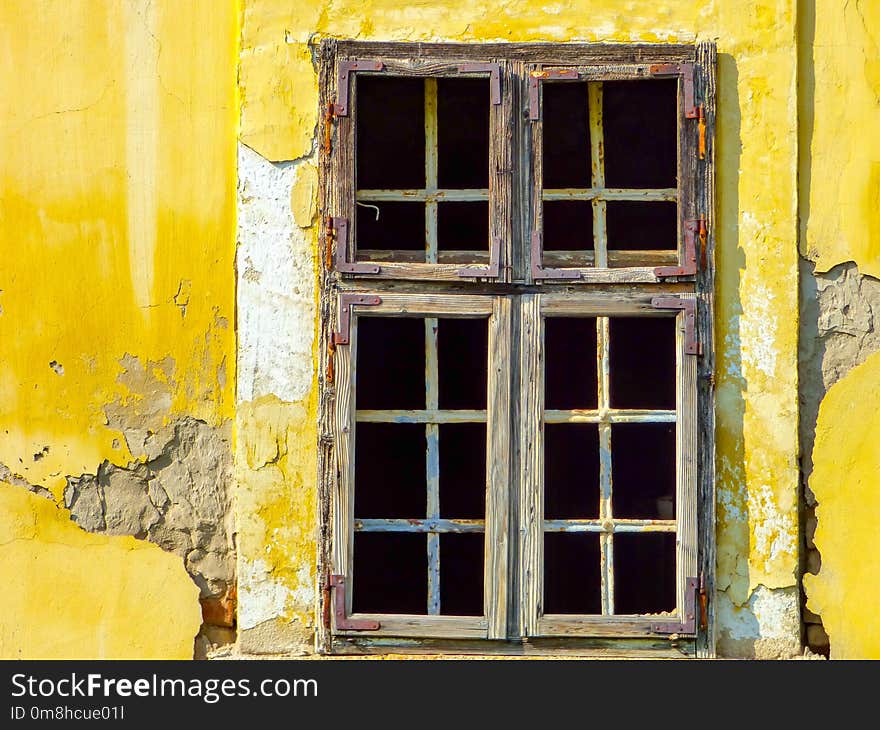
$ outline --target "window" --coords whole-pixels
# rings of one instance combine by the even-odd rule
[[[328,40],[321,46],[324,149],[322,159],[323,235],[321,445],[319,462],[323,511],[324,624],[318,640],[325,651],[593,652],[685,656],[712,654],[713,504],[712,183],[715,47],[679,46],[377,44]]]

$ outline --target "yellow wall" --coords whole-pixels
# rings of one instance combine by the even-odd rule
[[[802,116],[801,147],[809,153],[802,162],[802,175],[805,185],[801,216],[806,228],[802,241],[803,255],[815,262],[817,271],[826,271],[839,264],[853,261],[861,273],[880,278],[880,138],[876,133],[880,99],[880,5],[864,0],[846,3],[819,1],[805,4],[805,51],[802,55],[802,96],[807,114]],[[830,388],[820,406],[809,485],[818,501],[815,542],[823,560],[818,576],[804,576],[809,608],[820,615],[830,638],[832,658],[880,658],[876,610],[880,577],[875,557],[880,551],[880,538],[876,525],[880,484],[878,397],[880,390],[880,357],[876,353]]]
[[[0,540],[0,582],[19,591],[1,614],[0,655],[129,656],[191,656],[198,597],[180,559],[131,538],[97,538],[63,522],[67,511],[45,498],[28,495],[22,482],[45,487],[60,501],[66,475],[94,473],[103,459],[121,465],[144,455],[130,452],[122,430],[129,427],[155,430],[184,413],[216,425],[234,415],[234,280],[237,9],[232,1],[10,0],[0,5],[0,82],[6,99],[0,112],[0,308],[0,459],[18,484],[0,483],[0,532],[13,531],[14,541]],[[95,596],[109,596],[98,611]]]
[[[595,0],[591,2],[518,0],[475,3],[465,0],[340,0],[334,3],[306,0],[292,4],[274,0],[244,0],[240,76],[242,142],[271,161],[313,158],[317,117],[317,79],[308,42],[326,36],[367,40],[436,41],[550,41],[691,42],[697,39],[717,38],[719,54],[718,205],[718,272],[717,326],[718,348],[718,580],[727,616],[733,624],[728,637],[732,651],[748,652],[735,625],[754,621],[752,597],[757,589],[784,589],[796,615],[797,555],[797,321],[796,171],[797,157],[795,0],[694,0],[690,2]],[[247,488],[248,474],[241,478],[259,513],[242,531],[242,561],[259,561],[268,548],[314,570],[314,545],[301,537],[277,540],[301,514],[274,509],[255,476],[253,489]],[[289,590],[282,615],[294,625],[307,625],[313,613],[313,595],[301,596],[299,578],[276,577]],[[314,459],[314,420],[291,418],[290,427],[300,441],[286,455],[287,462]],[[252,450],[274,454],[277,428],[270,430],[239,421],[239,438],[252,442]],[[315,473],[303,475],[296,492],[306,505],[315,503]],[[781,649],[771,643],[750,648],[757,654],[792,651],[790,643]],[[313,395],[299,403],[299,413],[308,413]],[[306,230],[315,250],[317,231]]]

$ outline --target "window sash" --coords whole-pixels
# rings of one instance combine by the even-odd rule
[[[530,64],[526,70],[531,96],[537,95],[537,118],[530,121],[528,132],[530,152],[527,174],[531,195],[529,231],[538,238],[531,241],[529,252],[532,263],[530,280],[534,277],[536,268],[555,269],[556,277],[568,284],[625,283],[656,283],[662,281],[655,271],[655,267],[684,264],[686,253],[683,246],[686,221],[697,218],[695,189],[696,181],[687,161],[698,154],[698,125],[685,118],[683,76],[678,78],[677,123],[677,187],[657,189],[612,189],[606,187],[603,147],[605,124],[603,118],[603,81],[650,79],[652,62],[601,66],[574,64],[561,67],[551,64]],[[543,189],[543,93],[546,83],[568,83],[574,81],[588,83],[591,172],[591,186],[585,189]],[[677,201],[677,240],[675,250],[609,250],[607,246],[607,201]],[[557,251],[543,252],[541,245],[543,234],[543,202],[562,200],[582,200],[591,202],[593,222],[593,252]],[[544,81],[540,73],[562,71],[574,74],[573,78]],[[579,253],[589,265],[578,265],[574,258]]]
[[[520,576],[520,629],[524,637],[582,636],[657,636],[651,625],[659,619],[656,615],[632,616],[598,615],[549,615],[544,613],[544,497],[543,425],[545,421],[544,397],[543,330],[545,316],[583,316],[612,317],[616,315],[676,316],[676,414],[676,611],[672,616],[663,616],[663,621],[684,621],[686,579],[697,576],[697,357],[685,353],[685,315],[684,311],[656,310],[651,304],[652,294],[615,295],[607,293],[571,294],[548,293],[523,296],[520,333],[521,341],[520,443],[521,477],[519,498],[521,519]],[[606,564],[602,577],[603,611],[608,610],[608,584],[613,581],[612,568]],[[650,531],[656,528],[648,524],[628,524],[615,531]],[[600,534],[603,543],[613,542],[613,535],[603,530]],[[603,477],[602,488],[611,489],[610,474]],[[598,420],[610,423],[612,419],[602,417],[600,401]],[[677,293],[680,298],[695,298],[695,294]],[[657,417],[667,421],[669,414],[657,412]]]
[[[333,156],[333,173],[336,184],[334,214],[348,220],[347,261],[377,265],[379,271],[368,275],[375,279],[422,280],[468,282],[480,279],[509,281],[509,247],[512,239],[513,147],[509,131],[514,123],[513,99],[505,90],[511,83],[508,63],[498,63],[502,94],[499,104],[489,102],[489,187],[485,189],[441,189],[437,187],[437,144],[436,85],[426,87],[426,188],[417,190],[356,190],[356,173],[357,79],[363,73],[434,80],[441,78],[490,78],[490,71],[459,70],[476,61],[489,63],[490,59],[474,55],[471,48],[471,56],[463,52],[458,59],[441,61],[434,59],[408,60],[374,56],[370,61],[381,61],[384,68],[381,72],[360,71],[349,73],[348,115],[336,118],[337,146]],[[415,252],[397,249],[373,250],[369,260],[358,260],[356,216],[357,204],[381,201],[421,201],[425,202],[426,259],[424,263],[411,260]],[[484,250],[471,252],[438,251],[438,203],[442,201],[487,200],[489,204],[489,239]],[[486,268],[485,276],[462,273],[474,267]]]
[[[379,621],[380,629],[368,632],[339,630],[334,624],[335,635],[447,638],[506,638],[507,618],[507,599],[510,464],[507,455],[509,450],[511,375],[510,301],[507,297],[380,293],[380,304],[366,307],[352,306],[349,345],[336,348],[336,384],[335,435],[338,473],[332,507],[333,540],[332,571],[345,576],[345,583],[356,591],[356,576],[352,576],[353,554],[355,473],[354,468],[355,422],[389,418],[390,412],[368,412],[357,415],[355,402],[358,318],[364,316],[463,317],[486,317],[488,321],[488,345],[489,359],[485,421],[487,425],[486,515],[484,530],[484,615],[480,617],[396,614],[352,614],[352,591],[346,590],[346,617]],[[432,368],[430,355],[428,365],[429,395],[432,379],[436,389],[436,367]],[[425,410],[408,414],[416,422],[426,422]],[[439,415],[445,417],[430,401],[427,410]],[[479,418],[481,413],[468,411],[464,416],[469,419]]]

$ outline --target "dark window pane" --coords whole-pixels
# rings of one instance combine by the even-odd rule
[[[352,610],[357,613],[388,613],[425,614],[427,609],[427,548],[426,535],[414,533],[354,533],[354,561],[352,585]]]
[[[440,568],[441,614],[447,615],[484,616],[483,599],[484,573],[484,535],[480,533],[468,533],[464,534],[441,534],[440,539]]]
[[[399,202],[378,202],[356,205],[357,225],[357,247],[359,260],[370,258],[370,249],[386,250],[401,250],[425,252],[425,207],[423,203]],[[424,261],[423,253],[417,260]]]
[[[545,519],[593,519],[598,517],[599,497],[599,467],[598,424],[546,424],[544,431],[545,511]]]
[[[485,409],[487,401],[488,357],[488,320],[484,318],[447,318],[438,320],[439,407],[443,409]]]
[[[591,167],[588,100],[587,84],[582,82],[543,82],[543,188],[589,188],[591,184]]]
[[[441,517],[448,519],[485,519],[486,471],[486,425],[482,423],[466,423],[439,425],[440,483],[439,493]]]
[[[615,317],[610,320],[610,386],[612,407],[624,409],[664,409],[672,410],[676,408],[676,360],[675,339],[676,321],[674,317]]]
[[[489,251],[489,208],[488,201],[475,201],[473,202],[438,202],[438,249],[449,251]]]
[[[421,409],[425,407],[425,324],[422,318],[399,318],[358,316],[357,325],[356,408],[360,410],[401,409]]]
[[[593,251],[593,229],[592,206],[591,201],[544,201],[543,206],[543,247],[545,251]]]
[[[357,91],[354,113],[356,121],[357,173],[357,189],[394,189],[425,188],[424,81],[420,79],[355,74]]]
[[[545,408],[550,410],[563,409],[596,409],[598,396],[596,319],[585,317],[546,317],[545,323],[544,359],[545,367]]]
[[[544,533],[544,559],[545,563],[544,586],[544,614],[584,614],[593,615],[601,613],[600,552],[598,535],[587,533]]]
[[[607,233],[609,250],[673,250],[677,248],[677,204],[673,202],[609,201],[607,205]]]
[[[612,81],[603,83],[603,107],[606,186],[610,188],[674,188],[677,184],[677,79],[635,81]]]
[[[612,512],[616,518],[675,520],[676,448],[676,428],[674,423],[612,424],[612,471],[613,481]]]
[[[356,427],[355,450],[355,517],[361,519],[393,519],[424,518],[426,514],[426,446],[425,425],[417,424],[357,423]]]
[[[489,120],[490,104],[488,79],[477,78],[467,79],[448,79],[442,78],[437,80],[438,96],[438,180],[440,188],[488,188],[489,136]]]
[[[676,604],[675,588],[676,570],[676,559],[675,555],[676,537],[674,533],[645,533],[641,534],[614,534],[614,563],[615,615],[658,613],[675,610]]]

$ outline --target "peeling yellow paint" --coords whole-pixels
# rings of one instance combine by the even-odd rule
[[[832,658],[880,658],[880,634],[876,629],[876,610],[880,602],[880,576],[875,556],[878,550],[877,515],[880,510],[880,450],[877,445],[877,435],[880,431],[880,353],[875,353],[829,389],[820,406],[813,453],[814,467],[809,483],[819,503],[816,512],[818,523],[814,540],[822,556],[822,567],[817,576],[807,574],[804,578],[809,610],[821,615],[824,626],[830,637]]]
[[[67,475],[92,474],[103,460],[123,465],[144,453],[130,450],[123,429],[151,429],[184,414],[218,425],[234,415],[234,276],[237,8],[234,2],[151,0],[120,2],[11,0],[0,7],[0,82],[9,101],[0,112],[0,228],[2,311],[0,315],[0,461],[19,477],[60,497]],[[0,617],[4,653],[28,656],[192,656],[192,610],[198,610],[197,594],[180,586],[179,576],[189,581],[179,559],[130,540],[100,541],[75,528],[58,545],[46,540],[39,521],[50,518],[59,532],[65,512],[34,511],[17,497],[4,497],[4,510],[22,509],[27,520],[38,519],[34,539],[12,543],[2,561],[13,585],[28,576],[14,609]],[[158,588],[164,577],[173,588],[169,595]]]
[[[803,210],[807,233],[801,244],[804,255],[816,262],[816,270],[824,272],[842,262],[855,261],[862,273],[880,278],[880,175],[877,168],[880,157],[880,137],[873,133],[880,104],[880,4],[861,0],[846,3],[820,2],[814,5],[814,40],[802,55],[803,94],[810,96],[805,101],[813,108],[801,129],[801,144],[810,152],[809,167],[808,209]]]
[[[194,638],[202,621],[197,588],[187,574],[180,559],[151,544],[128,537],[107,537],[86,533],[70,521],[68,513],[48,499],[0,481],[0,580],[6,588],[0,630],[0,658],[71,659],[192,658]]]

